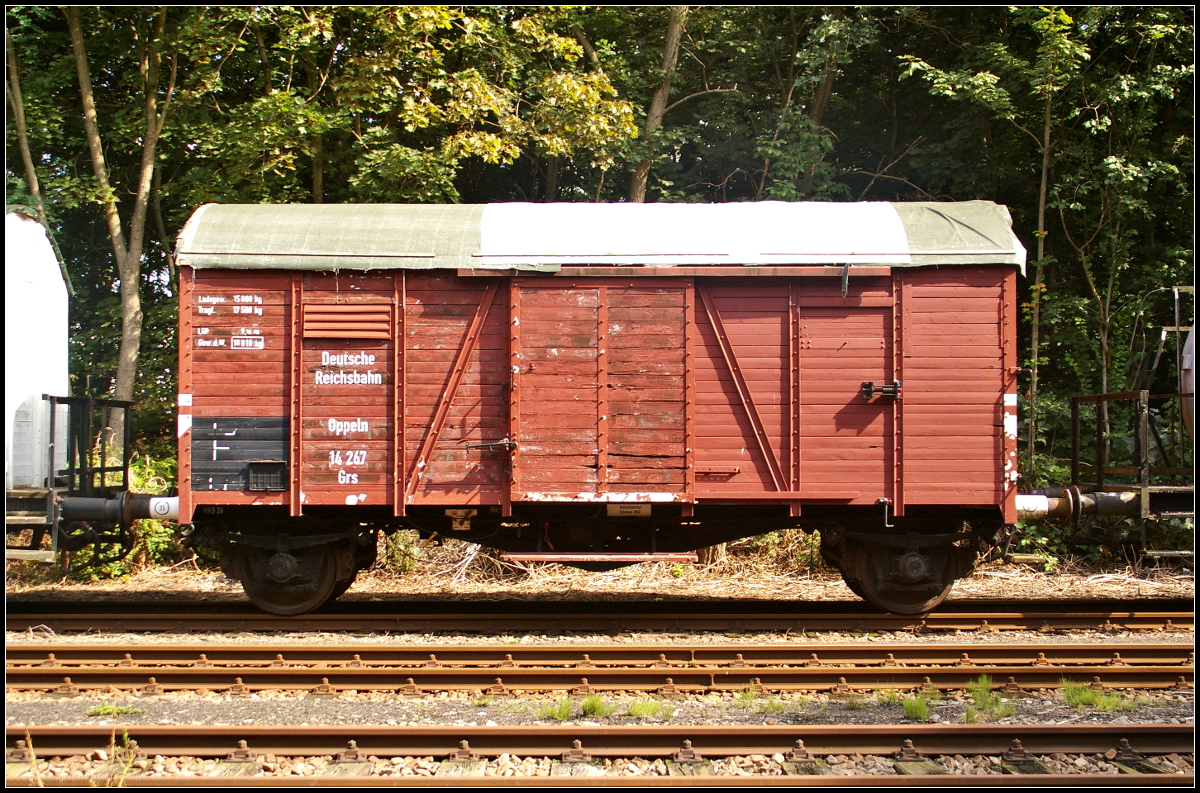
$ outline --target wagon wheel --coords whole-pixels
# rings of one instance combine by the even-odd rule
[[[336,554],[332,546],[297,549],[293,552],[274,552],[258,548],[243,550],[246,555],[242,583],[244,591],[254,604],[263,610],[276,615],[287,616],[302,614],[317,608],[330,599],[338,583],[336,576]]]
[[[354,550],[354,560],[355,572],[347,579],[338,580],[327,602],[335,600],[344,594],[352,586],[356,579],[358,571],[368,569],[375,563],[377,556],[377,541],[376,534],[373,530],[368,536],[359,540],[360,544]]]
[[[921,614],[934,609],[945,600],[954,582],[952,554],[955,550],[949,546],[925,548],[918,551],[898,552],[894,549],[880,546],[870,546],[865,549],[861,565],[862,576],[858,583],[862,590],[861,596],[884,611],[900,614]]]

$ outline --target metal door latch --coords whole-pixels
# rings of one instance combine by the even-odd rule
[[[861,394],[865,400],[869,401],[876,395],[890,396],[899,399],[902,397],[902,382],[898,380],[894,380],[891,385],[876,386],[873,381],[866,381],[861,384]]]
[[[500,448],[511,451],[518,447],[517,442],[511,441],[506,437],[500,441],[466,445],[466,449],[493,449]]]

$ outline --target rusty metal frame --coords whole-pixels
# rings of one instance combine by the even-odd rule
[[[447,386],[437,405],[434,416],[408,477],[405,489],[405,502],[410,499],[415,491],[422,473],[428,464],[438,440],[478,342],[488,313],[499,287],[499,280],[495,280],[488,287],[484,295],[479,308],[467,329],[466,334],[454,361]]]
[[[802,385],[801,362],[801,335],[802,331],[801,312],[802,295],[799,282],[794,277],[788,280],[789,310],[788,322],[789,332],[789,357],[790,375],[788,380],[790,409],[788,414],[790,445],[789,472],[789,484],[793,491],[801,491],[802,473],[801,428],[802,414],[801,403]],[[790,517],[799,517],[801,512],[801,502],[795,499],[790,506]]]
[[[191,418],[193,414],[195,398],[192,389],[193,365],[193,315],[194,269],[182,265],[179,269],[179,305],[180,309],[178,393],[191,395],[191,403],[187,406],[178,404],[179,398],[177,394],[177,428],[181,426],[180,420],[185,413]],[[178,452],[179,522],[183,524],[190,523],[192,514],[192,430],[189,422],[188,430],[181,433],[177,430]],[[54,433],[50,437],[53,443]]]
[[[1018,390],[1017,375],[1020,369],[1016,350],[1017,317],[1016,308],[1018,300],[1016,289],[1016,271],[1010,271],[1001,280],[1001,316],[1000,339],[1003,390],[1000,428],[1003,459],[999,469],[1002,479],[1000,484],[1001,506],[1005,523],[1015,523],[1017,519],[1016,511],[1018,458],[1017,448],[1018,440],[1016,432],[1010,437],[1003,428],[1009,426],[1007,416],[1012,415],[1012,426],[1016,426],[1017,407],[1015,400]],[[1013,404],[1007,404],[1007,398],[1010,393],[1014,398]]]
[[[393,430],[392,499],[394,517],[402,517],[407,513],[404,495],[406,440],[406,370],[406,270],[400,270],[393,275],[393,303],[394,307],[393,322],[393,376],[392,380],[393,396]]]
[[[607,352],[608,336],[608,285],[599,285],[597,289],[597,396],[596,400],[597,422],[597,474],[596,493],[605,493],[608,485],[608,444],[609,440],[608,403],[608,356]]]
[[[786,491],[786,481],[777,458],[771,446],[764,424],[756,407],[731,342],[727,334],[722,320],[707,285],[697,284],[697,291],[720,347],[722,355],[731,374],[743,408],[750,421],[758,445],[764,457],[776,491]]]
[[[521,280],[513,277],[509,282],[508,360],[509,366],[508,395],[508,437],[514,444],[509,450],[508,465],[509,469],[504,491],[502,495],[502,517],[511,517],[513,494],[519,492],[520,418],[520,377],[521,365],[520,300]]]
[[[695,439],[696,403],[695,371],[696,367],[695,347],[696,343],[695,282],[693,278],[684,283],[684,430],[685,500],[681,507],[681,516],[690,517],[694,515],[694,505],[696,501]]]
[[[291,273],[290,294],[290,349],[289,390],[290,408],[289,515],[296,518],[302,514],[301,494],[302,444],[303,432],[302,428],[303,332],[303,273],[296,271]]]
[[[894,270],[892,277],[892,344],[891,377],[893,382],[904,382],[904,357],[905,335],[911,303],[911,284],[901,270]],[[892,400],[892,480],[891,485],[892,511],[895,516],[903,517],[905,513],[904,472],[904,406],[902,397]]]

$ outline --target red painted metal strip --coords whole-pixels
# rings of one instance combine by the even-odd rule
[[[428,463],[449,414],[453,401],[464,378],[469,361],[475,350],[488,312],[494,300],[499,284],[498,279],[489,285],[478,310],[467,330],[466,335],[455,359],[447,387],[438,403],[435,414],[409,476],[405,490],[405,499],[409,498],[416,489],[422,472]]]
[[[645,266],[563,266],[560,271],[552,275],[543,275],[542,278],[587,277],[690,277],[721,276],[746,277],[795,276],[840,277],[843,266],[811,265],[776,266],[770,265],[716,266],[677,266],[667,267]],[[479,269],[461,268],[456,273],[461,277],[519,276],[525,273],[514,269]],[[851,271],[851,279],[867,276],[889,276],[892,270],[890,266],[854,266]]]
[[[520,362],[521,340],[520,326],[521,302],[521,280],[514,278],[509,281],[509,297],[508,352],[509,374],[508,411],[509,439],[516,444],[510,451],[508,464],[509,468],[502,508],[502,516],[511,516],[513,494],[519,491],[519,471],[521,434],[520,429],[520,405],[521,381]]]
[[[183,266],[179,268],[179,299],[180,313],[179,350],[179,375],[178,390],[180,394],[192,394],[193,334],[193,317],[194,271],[191,267]],[[189,429],[178,435],[179,522],[183,524],[190,523],[192,513],[191,486],[192,433]],[[177,406],[177,414],[190,416],[185,421],[190,422],[194,407],[189,406]]]
[[[625,562],[635,563],[646,562],[698,562],[698,555],[694,553],[531,553],[501,553],[501,559],[505,561],[572,563],[570,562]]]
[[[682,507],[682,516],[687,517],[694,515],[696,477],[696,430],[695,380],[696,376],[696,342],[695,281],[688,281],[684,287],[684,424],[685,498],[686,503]]]
[[[793,490],[798,491],[802,490],[802,465],[803,461],[801,427],[801,390],[802,386],[801,345],[802,324],[801,320],[802,296],[798,282],[794,278],[789,280],[789,309],[788,313],[790,354],[789,401],[790,410],[789,414],[790,484]],[[799,517],[801,510],[800,501],[794,501],[789,512],[792,517]]]
[[[902,271],[894,271],[892,289],[895,301],[892,312],[892,380],[902,382],[905,378],[904,370],[906,337],[912,305],[911,284]],[[904,419],[904,399],[898,398],[892,400],[892,469],[891,496],[893,500],[892,511],[895,516],[905,515],[904,472],[905,430]]]
[[[1018,391],[1017,374],[1019,370],[1017,355],[1017,298],[1015,269],[1009,269],[1002,282],[1000,343],[1003,369],[1002,390],[1005,395],[1012,394],[1014,403]],[[1002,479],[1000,488],[1001,506],[1005,522],[1011,524],[1016,522],[1017,516],[1016,509],[1018,458],[1017,450],[1018,440],[1015,434],[1010,437],[1000,428],[1004,459],[997,461]],[[1002,407],[1002,414],[1015,416],[1011,423],[1015,427],[1016,403]],[[1011,422],[1002,421],[1006,426]]]
[[[405,481],[406,401],[407,368],[406,351],[406,321],[407,317],[406,296],[406,271],[393,272],[393,299],[395,323],[392,329],[393,349],[393,373],[392,436],[393,440],[392,459],[392,494],[393,516],[404,517],[406,510],[403,487]]]
[[[601,286],[596,289],[598,294],[597,325],[597,379],[596,402],[597,430],[597,474],[596,493],[604,492],[608,483],[609,408],[608,399],[608,326],[609,292],[607,286]]]
[[[783,491],[785,487],[785,480],[777,457],[772,449],[766,431],[738,361],[734,350],[714,301],[707,286],[702,284],[697,286],[697,291],[704,306],[706,314],[717,338],[722,355],[733,378],[738,395],[744,410],[750,421],[759,447],[766,461],[776,491]]]
[[[291,278],[290,291],[290,339],[289,348],[290,356],[289,389],[290,409],[289,510],[290,517],[301,516],[302,457],[302,393],[303,361],[302,350],[303,336],[302,303],[303,289],[302,272],[294,271]]]

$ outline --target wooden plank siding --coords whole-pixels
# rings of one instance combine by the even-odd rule
[[[296,515],[308,504],[387,504],[400,516],[408,505],[500,505],[506,514],[519,502],[642,499],[701,504],[751,500],[786,503],[798,514],[805,503],[871,504],[888,497],[900,515],[909,504],[1001,505],[1011,513],[1015,439],[1005,435],[1005,415],[1015,413],[1015,274],[1010,266],[882,269],[850,279],[847,296],[827,267],[816,277],[640,277],[529,276],[463,277],[450,270],[329,273],[181,268],[180,457],[184,520],[198,504],[289,504]],[[253,492],[240,485],[254,449],[288,465],[287,492]],[[211,435],[245,426],[238,459],[225,459]],[[887,384],[902,380],[903,397],[862,397],[861,383]],[[202,449],[186,427],[213,421]]]

